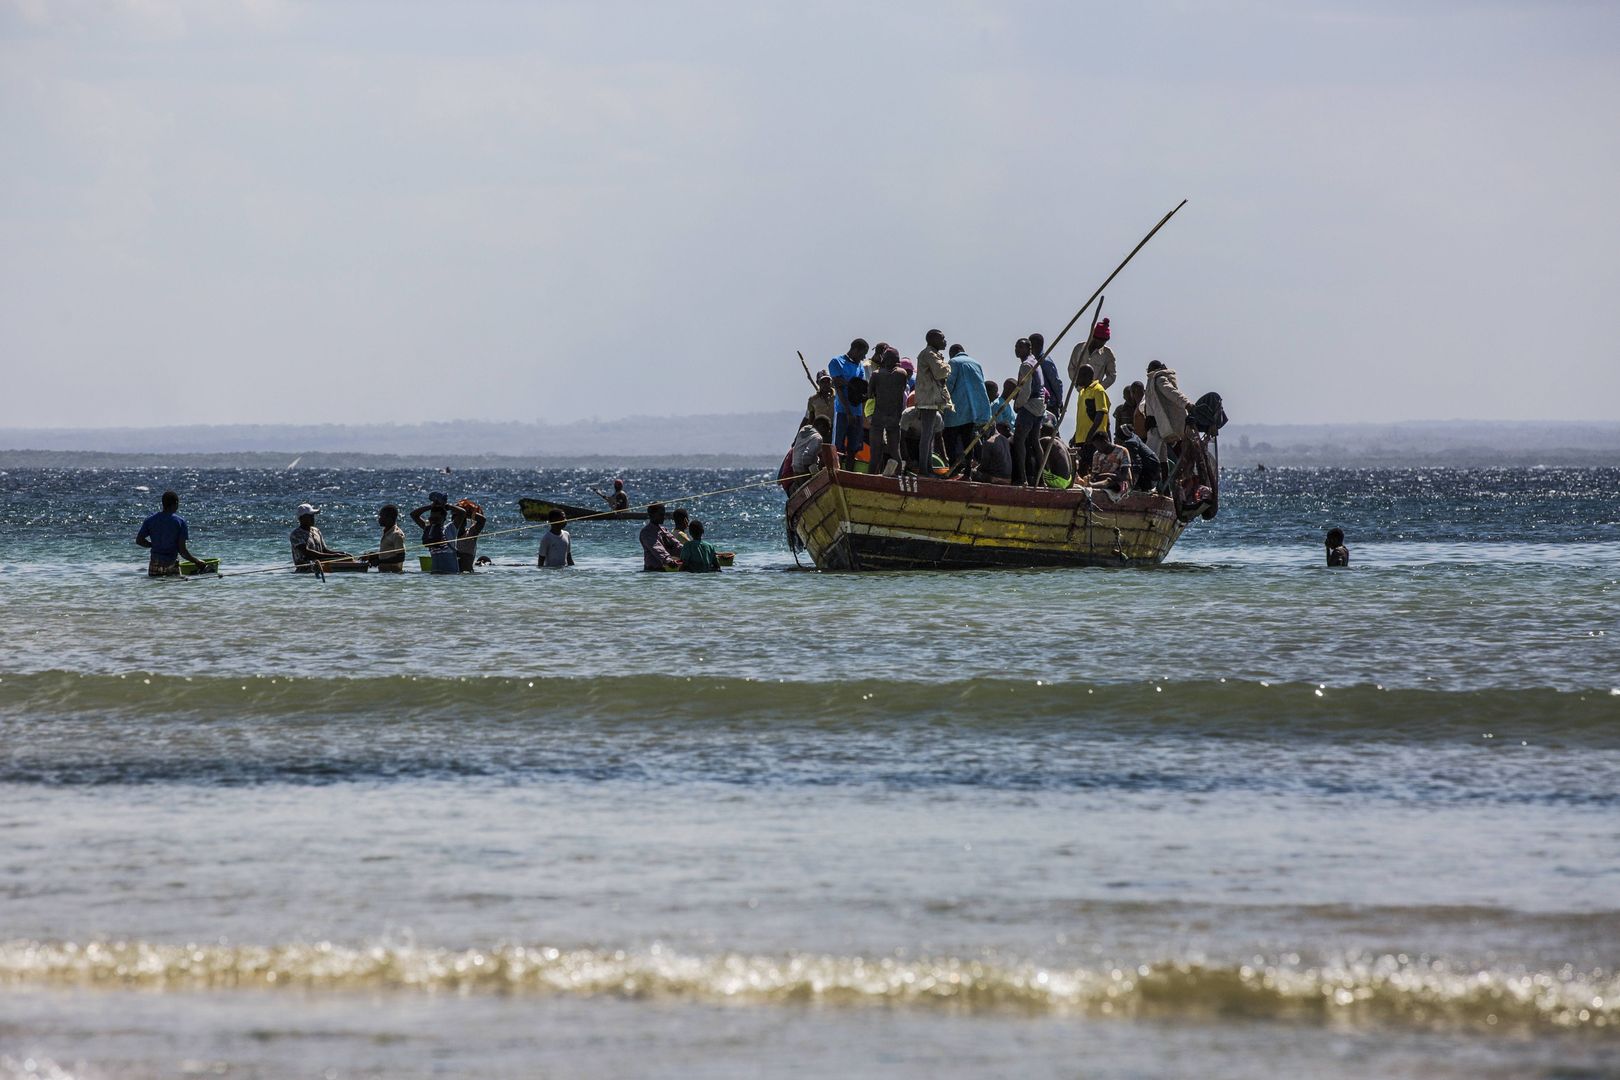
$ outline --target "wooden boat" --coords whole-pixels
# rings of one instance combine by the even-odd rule
[[[612,511],[605,506],[594,509],[546,500],[530,498],[522,498],[519,505],[522,515],[527,521],[546,522],[552,510],[562,510],[570,525],[586,521],[646,521],[645,510]]]
[[[893,477],[840,470],[830,450],[826,450],[822,469],[793,492],[786,506],[787,526],[820,570],[964,569],[1063,566],[1152,566],[1162,562],[1190,519],[1205,514],[1213,517],[1214,491],[1207,504],[1179,509],[1173,497],[1145,491],[1119,495],[1082,486],[1067,490],[1008,486],[909,475]]]

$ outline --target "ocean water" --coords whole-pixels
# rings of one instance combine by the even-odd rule
[[[782,495],[761,472],[628,473],[633,494],[691,506],[738,566],[717,577],[641,574],[633,524],[584,522],[573,529],[578,570],[542,574],[515,504],[521,494],[591,502],[592,473],[337,471],[15,471],[0,475],[0,596],[9,614],[0,688],[0,1076],[291,1076],[1620,1076],[1620,469],[1229,473],[1219,519],[1193,524],[1161,569],[828,575],[798,569],[783,540]],[[471,576],[294,575],[284,570],[293,505],[315,501],[331,544],[368,549],[378,503],[418,504],[431,487],[478,499],[490,513],[489,568]],[[132,534],[165,486],[181,491],[196,552],[224,559],[222,578],[149,582]],[[1353,569],[1323,569],[1320,537],[1330,524],[1348,531]]]

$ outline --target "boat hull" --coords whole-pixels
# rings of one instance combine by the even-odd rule
[[[790,529],[820,570],[974,569],[1073,566],[1156,566],[1166,557],[1184,528],[1170,497],[1141,491],[1118,497],[1102,491],[1013,487],[910,476],[886,477],[825,468],[792,494],[786,510]]]

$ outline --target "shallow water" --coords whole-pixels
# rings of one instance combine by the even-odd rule
[[[1278,471],[1229,476],[1221,518],[1192,526],[1162,569],[836,576],[797,571],[782,539],[780,491],[766,484],[690,504],[739,565],[719,578],[640,574],[632,524],[580,523],[574,573],[532,570],[537,531],[504,532],[480,544],[498,565],[471,577],[232,574],[282,563],[293,504],[317,501],[328,541],[359,551],[375,539],[370,513],[446,485],[491,510],[491,532],[519,528],[519,494],[587,502],[595,474],[165,471],[0,474],[0,521],[17,540],[0,557],[0,595],[14,613],[0,670],[0,891],[0,1074],[505,1075],[844,1073],[1076,1075],[1609,1075],[1620,1042],[1620,470]],[[223,579],[149,582],[130,537],[165,486],[182,491],[197,553],[223,558]],[[627,475],[638,497],[670,497],[750,484],[764,474],[675,472]],[[1356,567],[1321,569],[1322,530],[1346,527]]]

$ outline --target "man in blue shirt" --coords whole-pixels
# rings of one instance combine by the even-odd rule
[[[833,358],[828,362],[827,371],[833,382],[835,397],[833,443],[841,457],[842,468],[853,469],[856,456],[864,445],[864,395],[858,391],[852,395],[852,383],[859,378],[863,388],[866,380],[866,371],[862,364],[869,351],[869,345],[863,338],[856,338],[851,343],[847,353]]]
[[[179,561],[181,556],[198,569],[202,569],[202,561],[187,548],[189,533],[186,521],[176,513],[180,504],[179,496],[173,490],[164,492],[161,498],[162,510],[146,518],[138,532],[135,543],[150,550],[148,573],[150,577],[164,577],[181,576]]]
[[[944,439],[948,459],[953,466],[959,460],[978,429],[989,421],[991,408],[981,365],[965,352],[965,347],[954,343],[950,348],[950,369],[947,386],[953,406],[944,412]]]
[[[1055,417],[1055,423],[1062,424],[1065,402],[1065,389],[1056,364],[1045,349],[1044,336],[1038,332],[1028,335],[1032,351],[1039,360],[1047,407],[1047,415]]]

